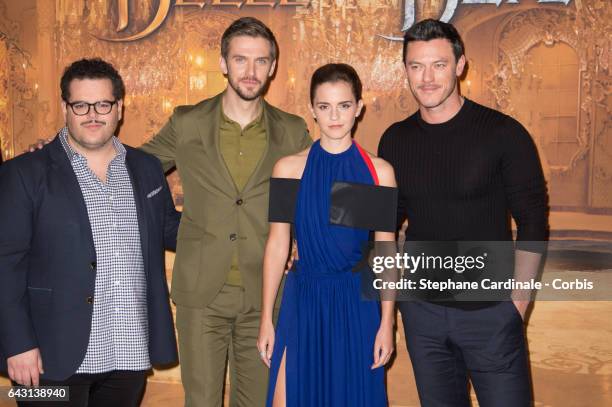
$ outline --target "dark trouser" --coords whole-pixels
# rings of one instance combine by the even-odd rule
[[[470,407],[467,378],[471,379],[480,407],[526,407],[532,405],[531,386],[522,318],[511,301],[505,301],[486,308],[469,310],[424,302],[404,302],[399,305],[403,321],[407,345],[412,363],[421,404],[425,407]]]
[[[143,395],[148,371],[112,371],[107,373],[95,374],[76,374],[63,381],[53,381],[41,379],[40,386],[69,386],[69,402],[49,402],[42,401],[18,402],[18,407],[132,407],[139,406]]]

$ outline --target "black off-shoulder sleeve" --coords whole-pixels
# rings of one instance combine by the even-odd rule
[[[300,179],[282,178],[270,178],[269,210],[268,221],[271,222],[294,223],[296,203],[300,184]]]
[[[330,210],[330,223],[340,225],[377,231],[395,232],[396,226],[398,192],[397,188],[364,184],[344,182],[335,182],[332,186]]]

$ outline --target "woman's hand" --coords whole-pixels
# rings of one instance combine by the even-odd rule
[[[291,254],[286,264],[285,269],[285,275],[289,273],[295,261],[299,260],[299,256],[297,247],[297,243],[294,238],[291,247]]]
[[[258,335],[257,347],[261,358],[268,368],[270,368],[271,359],[274,345],[275,337],[275,332],[273,324],[271,321],[264,322],[262,321],[260,325],[259,336]]]
[[[374,362],[370,369],[375,369],[385,365],[389,362],[390,358],[394,351],[393,324],[382,322],[376,336],[374,347]]]

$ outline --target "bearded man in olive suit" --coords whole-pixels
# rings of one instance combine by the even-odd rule
[[[229,86],[223,93],[194,105],[177,107],[168,122],[154,138],[143,146],[143,150],[158,157],[166,170],[177,166],[184,192],[184,208],[178,236],[177,252],[170,295],[177,305],[177,324],[182,378],[188,406],[222,406],[226,359],[229,355],[231,385],[230,406],[264,406],[268,372],[260,360],[256,346],[260,316],[263,253],[268,231],[268,214],[269,180],[273,166],[279,158],[306,149],[311,143],[304,120],[269,105],[262,96],[276,67],[277,45],[270,29],[254,18],[241,18],[230,25],[223,35],[221,49],[221,69],[227,77]]]

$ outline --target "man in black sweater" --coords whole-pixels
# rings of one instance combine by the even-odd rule
[[[403,53],[410,88],[420,109],[408,118],[389,127],[381,139],[378,154],[394,166],[399,188],[398,222],[408,219],[406,239],[412,241],[512,241],[509,213],[517,223],[517,243],[514,258],[514,279],[524,281],[536,276],[544,246],[533,243],[546,241],[548,225],[546,185],[536,148],[528,132],[515,119],[461,97],[457,79],[463,72],[466,60],[462,40],[453,25],[433,20],[424,20],[411,27],[405,34]],[[532,398],[523,322],[530,298],[515,296],[512,301],[444,304],[420,301],[403,302],[399,305],[422,406],[470,406],[467,380],[471,380],[481,407],[530,407]]]

